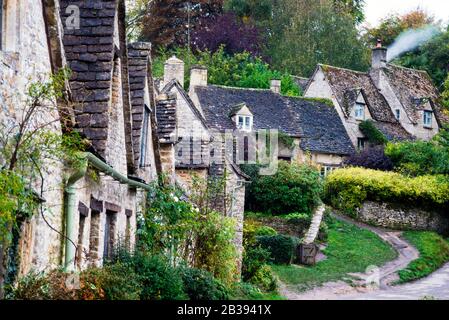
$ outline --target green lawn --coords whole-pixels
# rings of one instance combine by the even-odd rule
[[[248,283],[241,283],[234,286],[231,291],[231,295],[230,300],[285,300],[285,298],[281,296],[276,292],[272,292],[266,293],[261,291],[254,286]]]
[[[333,219],[329,224],[329,235],[328,246],[325,251],[327,259],[318,263],[316,266],[310,267],[294,266],[272,266],[273,270],[280,280],[299,292],[307,290],[327,282],[341,280],[348,277],[346,273],[364,272],[368,266],[374,265],[381,266],[397,257],[397,253],[390,245],[386,243],[375,234],[369,231],[361,229],[355,226]]]
[[[407,268],[399,272],[400,279],[398,283],[403,283],[413,281],[427,276],[438,269],[444,264],[449,261],[449,242],[436,233],[432,232],[408,231],[403,234],[404,238],[414,246],[417,248],[420,253],[420,258],[411,262]]]

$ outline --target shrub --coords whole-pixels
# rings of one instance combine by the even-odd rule
[[[262,290],[266,292],[276,291],[277,287],[277,281],[270,266],[269,266],[265,264],[260,268],[259,268],[252,278],[249,279],[249,282],[255,285]]]
[[[182,271],[182,277],[186,294],[188,295],[191,300],[228,300],[229,293],[225,286],[219,281],[214,278],[211,273],[206,271],[197,269],[189,268],[184,268]]]
[[[242,272],[242,277],[244,281],[250,281],[258,272],[269,260],[271,255],[269,250],[263,248],[257,245],[256,246],[246,247],[243,255]]]
[[[361,122],[359,126],[360,130],[371,143],[377,145],[383,145],[387,143],[388,141],[384,134],[378,129],[376,127],[373,121],[369,120],[368,120]]]
[[[277,231],[272,228],[268,226],[262,226],[258,228],[255,233],[255,236],[274,236],[278,234]]]
[[[384,146],[377,146],[375,147],[367,148],[360,152],[355,153],[348,158],[344,163],[347,166],[361,167],[371,169],[386,171],[393,171],[393,163],[389,157],[385,155],[385,151]]]
[[[320,197],[322,192],[322,180],[317,169],[308,165],[290,164],[281,160],[276,174],[269,176],[261,176],[254,181],[249,188],[250,197],[253,199],[258,211],[277,215],[282,214],[287,214],[293,212],[303,212],[309,214],[321,203]]]
[[[142,290],[140,296],[141,300],[176,300],[185,299],[184,286],[180,271],[170,266],[164,257],[157,256],[152,256],[141,254],[136,254],[133,259],[132,265],[138,274],[142,286]]]
[[[439,136],[436,136],[435,141],[429,142],[423,141],[392,143],[388,144],[385,150],[386,155],[391,158],[394,164],[395,170],[407,175],[414,176],[433,174],[449,174],[449,149],[437,143]]]
[[[287,215],[283,218],[287,220],[288,224],[292,225],[296,227],[300,230],[307,230],[310,226],[312,219],[312,215],[308,214],[300,213],[294,213]]]
[[[291,264],[293,259],[294,247],[295,244],[293,238],[288,236],[282,235],[278,235],[276,236],[269,236],[257,237],[258,242],[262,248],[268,250],[270,253],[270,259],[272,263],[279,264],[283,264],[287,265]]]
[[[50,283],[47,277],[42,273],[33,271],[18,280],[17,286],[11,295],[11,299],[22,300],[44,300],[51,299],[52,295]]]
[[[325,187],[325,198],[328,203],[334,207],[354,214],[364,201],[367,200],[410,204],[420,207],[441,207],[449,203],[449,181],[448,177],[440,175],[428,176],[423,176],[414,178],[406,177],[397,173],[358,168],[348,168],[334,171],[327,177]]]

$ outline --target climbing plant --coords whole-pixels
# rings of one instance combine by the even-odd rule
[[[365,136],[368,140],[370,142],[376,145],[383,145],[387,143],[388,141],[384,134],[378,129],[377,129],[372,121],[368,120],[367,120],[360,123],[359,127],[361,131]]]

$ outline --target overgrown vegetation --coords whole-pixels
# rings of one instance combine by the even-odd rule
[[[294,265],[287,266],[279,265],[273,265],[272,268],[280,280],[296,291],[304,291],[328,282],[347,279],[347,273],[365,272],[367,267],[374,265],[380,266],[392,260],[396,257],[396,253],[393,248],[383,241],[376,235],[370,231],[361,229],[353,225],[338,221],[332,218],[328,218],[329,232],[328,246],[323,252],[328,258],[311,267],[302,267]]]
[[[426,277],[441,267],[447,262],[449,261],[449,242],[434,232],[410,231],[406,231],[402,236],[418,250],[421,256],[416,260],[412,261],[406,268],[398,273],[400,278],[399,283],[403,283],[417,280]]]
[[[387,143],[388,141],[384,134],[378,129],[375,127],[374,122],[370,120],[362,121],[359,125],[360,131],[362,132],[369,142],[375,145],[383,145]]]
[[[400,174],[391,172],[385,172],[360,168],[348,168],[335,171],[327,177],[325,185],[325,198],[327,203],[350,214],[354,215],[356,211],[365,200],[399,203],[404,203],[421,207],[426,207],[441,208],[449,203],[449,177],[441,175],[427,175],[414,178],[406,177]]]
[[[392,171],[394,167],[392,160],[385,154],[385,146],[375,146],[366,148],[360,152],[356,152],[344,161],[344,166],[357,167],[361,167],[369,169],[379,170],[384,171]]]
[[[168,51],[164,50],[160,51],[154,60],[153,67],[153,73],[155,77],[163,77],[164,63],[170,56],[175,55],[186,63],[185,68],[186,72],[185,77],[185,87],[188,88],[190,79],[189,71],[191,66],[196,65],[208,66],[208,83],[218,85],[222,85],[234,87],[249,88],[270,89],[270,80],[277,79],[281,79],[281,94],[289,96],[298,96],[302,93],[291,76],[271,69],[269,65],[257,57],[252,57],[248,52],[238,53],[232,55],[228,55],[221,46],[216,52],[212,53],[208,51],[195,51],[193,55],[187,48],[179,48]]]
[[[305,164],[303,165],[293,163],[291,164],[284,161],[279,161],[278,170],[274,175],[266,176],[259,176],[252,166],[243,168],[252,178],[252,182],[248,189],[248,202],[252,204],[251,210],[277,215],[288,214],[293,212],[297,212],[309,214],[321,203],[320,197],[322,194],[323,186],[320,174],[316,168]]]

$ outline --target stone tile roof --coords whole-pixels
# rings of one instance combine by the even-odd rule
[[[311,79],[307,78],[296,76],[292,76],[292,77],[295,82],[300,88],[303,91],[305,91],[306,88],[310,80]]]
[[[417,111],[423,110],[424,103],[424,99],[430,99],[432,103],[438,120],[441,121],[447,122],[448,119],[441,113],[441,107],[438,103],[439,99],[439,94],[430,77],[426,71],[416,70],[402,67],[391,64],[388,64],[387,67],[381,70],[385,73],[393,90],[403,106],[408,116],[412,122],[416,124],[420,117],[419,113]]]
[[[284,97],[269,90],[245,89],[210,85],[206,87],[196,87],[195,90],[207,121],[210,127],[222,131],[229,129],[236,129],[236,125],[231,119],[230,114],[235,106],[244,103],[253,114],[254,130],[263,129],[277,129],[292,136],[301,138],[301,147],[305,150],[333,154],[349,154],[354,151],[351,142],[335,109],[325,104],[305,99]]]
[[[348,117],[350,112],[348,97],[353,96],[358,90],[362,90],[366,99],[367,105],[374,120],[393,123],[397,122],[397,121],[388,103],[382,94],[378,90],[368,73],[364,73],[325,65],[318,65],[324,73],[339,103],[344,108],[346,113],[345,116]]]
[[[156,109],[156,115],[158,127],[157,131],[159,139],[161,143],[175,143],[177,138],[176,130],[177,128],[176,105],[176,95],[167,94],[161,94],[158,98]]]
[[[149,57],[151,50],[151,44],[140,42],[138,43],[128,44],[128,53],[129,77],[131,96],[132,120],[132,140],[134,148],[134,155],[136,163],[140,157],[140,144],[142,131],[142,127],[144,115],[145,100],[144,98],[146,85],[148,80],[149,70]],[[151,106],[147,106],[151,110]]]
[[[101,155],[105,155],[106,143],[108,132],[108,108],[111,97],[112,73],[114,62],[114,47],[115,17],[117,13],[118,0],[82,0],[78,1],[60,0],[60,12],[61,18],[64,22],[71,15],[65,11],[69,5],[76,5],[80,10],[80,29],[70,29],[64,23],[64,32],[63,43],[68,64],[72,71],[70,82],[72,93],[72,98],[78,105],[76,112],[76,118],[77,126],[84,135],[91,140],[93,146]]]

